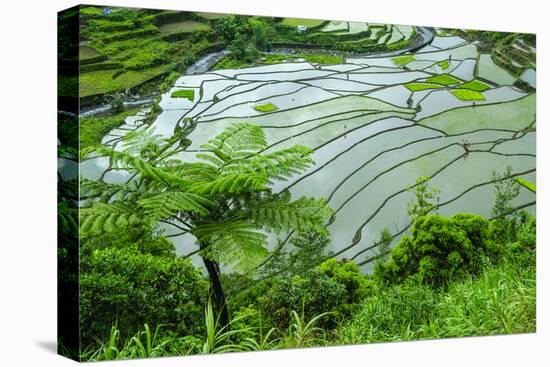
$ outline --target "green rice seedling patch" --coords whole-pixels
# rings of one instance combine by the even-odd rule
[[[411,91],[420,91],[430,89],[436,89],[443,88],[446,86],[439,84],[433,83],[413,82],[414,83],[409,83],[405,84],[405,87]]]
[[[443,60],[437,63],[437,64],[441,69],[446,70],[450,65],[449,60],[445,60],[447,59]]]
[[[405,55],[401,56],[393,57],[392,60],[395,64],[400,66],[405,65],[410,62],[415,61],[416,61],[416,58],[414,56],[410,55]]]
[[[456,89],[451,91],[452,94],[456,97],[461,100],[468,101],[478,101],[485,100],[485,98],[481,92],[475,91],[467,89]]]
[[[489,85],[481,81],[475,79],[460,85],[458,86],[463,89],[467,89],[475,91],[482,92],[486,90],[491,88]]]
[[[195,91],[192,89],[183,89],[179,90],[172,92],[171,97],[174,98],[186,98],[193,102],[194,99]]]
[[[461,82],[461,80],[448,74],[442,74],[426,79],[427,82],[429,82],[446,85],[450,85],[457,84]]]
[[[275,111],[279,108],[277,106],[270,102],[268,103],[254,106],[254,109],[260,112],[266,113]]]

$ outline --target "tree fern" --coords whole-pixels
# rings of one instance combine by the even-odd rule
[[[202,162],[186,163],[177,159],[177,153],[182,150],[178,142],[188,144],[183,130],[178,130],[179,135],[168,139],[163,139],[153,134],[151,130],[145,128],[125,136],[121,151],[100,145],[83,151],[84,156],[91,155],[109,157],[112,168],[122,169],[133,175],[127,183],[109,184],[100,181],[93,183],[83,180],[83,190],[97,200],[91,206],[80,210],[81,231],[83,235],[122,230],[130,226],[152,225],[161,222],[167,225],[172,225],[182,233],[191,233],[195,238],[210,277],[217,307],[225,323],[229,320],[219,273],[218,263],[229,265],[238,271],[249,271],[262,263],[268,254],[266,231],[279,233],[293,231],[326,230],[325,223],[333,213],[324,200],[303,197],[293,201],[289,192],[271,193],[271,183],[276,180],[285,180],[304,171],[313,164],[310,148],[296,146],[277,151],[267,152],[267,141],[261,127],[245,123],[238,123],[233,125],[201,147],[205,150],[195,156]]]

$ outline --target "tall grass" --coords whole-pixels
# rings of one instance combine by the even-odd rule
[[[122,340],[120,331],[114,325],[107,340],[99,343],[96,349],[85,352],[81,356],[83,360],[93,361],[178,355],[218,353],[286,348],[300,348],[314,346],[412,340],[454,337],[534,332],[536,328],[536,277],[534,261],[534,254],[527,254],[523,260],[518,258],[487,269],[478,276],[458,280],[439,290],[410,281],[380,289],[373,295],[366,299],[351,320],[341,323],[335,331],[327,331],[318,326],[319,321],[330,313],[325,313],[306,319],[303,312],[290,311],[291,319],[286,331],[263,327],[262,314],[245,314],[233,318],[227,327],[222,327],[209,302],[205,308],[205,322],[203,335],[181,337],[173,334],[166,334],[161,338],[158,326],[153,333],[146,323],[143,330],[126,340]],[[250,316],[258,317],[251,320]]]
[[[341,325],[337,333],[337,343],[346,344],[421,339],[534,332],[536,328],[536,280],[534,266],[522,269],[519,265],[508,262],[487,269],[478,277],[473,277],[452,283],[446,290],[437,291],[423,286],[408,284],[397,285],[382,291],[365,301],[360,312],[348,323]]]
[[[330,313],[326,312],[313,317],[309,321],[305,319],[304,312],[302,312],[300,316],[295,310],[291,311],[292,321],[290,325],[286,336],[281,340],[281,346],[288,348],[301,348],[314,345],[322,345],[326,339],[325,331],[321,328],[316,326],[317,321]]]
[[[159,340],[158,336],[160,325],[155,330],[153,334],[148,325],[144,324],[144,330],[139,332],[128,340],[124,341],[121,340],[121,333],[116,325],[112,326],[109,337],[106,342],[98,341],[99,345],[97,349],[84,352],[80,359],[91,361],[116,360],[120,359],[139,358],[156,357],[168,355],[166,347],[170,340]]]

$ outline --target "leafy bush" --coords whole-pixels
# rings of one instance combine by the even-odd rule
[[[520,186],[511,173],[511,167],[507,166],[505,171],[501,173],[493,171],[492,178],[494,183],[495,199],[495,203],[491,211],[492,218],[491,225],[491,237],[496,241],[503,243],[514,242],[516,239],[518,214],[514,207],[513,202],[519,194]]]
[[[403,236],[391,253],[391,258],[388,263],[376,269],[378,277],[390,283],[399,283],[411,276],[415,277],[422,283],[434,286],[442,286],[453,280],[469,274],[475,274],[479,272],[485,261],[498,258],[499,250],[489,238],[489,222],[481,216],[470,214],[456,214],[449,218],[436,215],[421,216],[413,222],[412,236]]]
[[[517,222],[514,226],[515,237],[514,242],[508,244],[505,248],[505,255],[508,260],[523,266],[529,266],[536,250],[536,217],[525,212],[521,212]]]
[[[350,261],[340,261],[333,259],[329,259],[309,272],[303,275],[296,275],[290,278],[282,278],[274,280],[272,285],[264,296],[260,297],[258,306],[275,327],[282,329],[286,328],[291,320],[290,311],[294,310],[302,313],[308,319],[325,312],[331,313],[330,317],[325,317],[321,322],[324,327],[331,328],[335,326],[337,320],[351,313],[354,307],[358,303],[367,295],[369,288],[369,283],[359,270],[358,266]]]
[[[202,306],[209,287],[200,272],[192,266],[188,260],[183,260],[174,256],[158,256],[140,251],[137,246],[120,248],[110,247],[85,251],[81,257],[80,269],[81,273],[80,296],[81,302],[80,306],[82,339],[84,343],[89,343],[95,337],[103,337],[109,334],[110,326],[116,323],[127,336],[137,333],[144,321],[157,325],[162,324],[184,335],[196,331],[202,324]]]
[[[117,96],[113,98],[110,103],[111,105],[111,110],[115,113],[119,113],[123,112],[124,108],[124,100],[121,96]]]

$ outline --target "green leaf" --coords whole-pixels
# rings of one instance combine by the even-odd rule
[[[159,193],[150,195],[138,201],[138,204],[146,209],[149,216],[158,220],[170,218],[179,213],[187,211],[197,213],[201,215],[205,215],[209,213],[209,209],[206,207],[213,205],[212,201],[200,195],[186,192],[169,191]]]
[[[109,204],[97,202],[90,208],[84,208],[80,209],[80,230],[83,235],[92,234],[97,234],[107,232],[115,232],[126,227],[142,223],[146,223],[148,220],[142,216],[141,216],[132,208],[120,202]]]
[[[302,197],[294,201],[290,202],[290,192],[284,191],[275,199],[270,199],[265,202],[251,209],[250,214],[250,218],[258,225],[276,232],[287,232],[291,230],[301,231],[312,230],[323,230],[325,222],[333,215],[332,209],[326,205],[325,199],[319,199]]]
[[[226,128],[223,132],[213,139],[210,139],[207,144],[201,145],[201,148],[213,153],[221,162],[226,162],[233,159],[245,157],[263,150],[267,147],[267,142],[262,127],[246,123],[237,123]]]
[[[192,232],[199,242],[207,245],[207,249],[202,253],[206,256],[209,256],[214,260],[222,263],[232,265],[238,270],[245,271],[253,268],[261,263],[266,257],[268,253],[266,246],[267,240],[267,236],[258,230],[255,224],[243,221],[230,221],[228,222],[215,222],[196,226]]]

